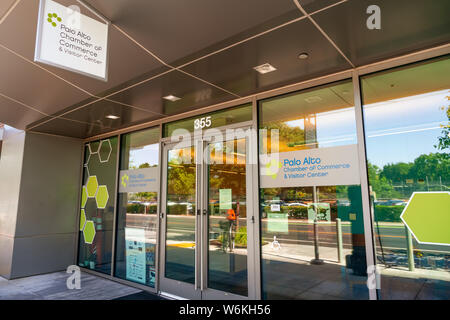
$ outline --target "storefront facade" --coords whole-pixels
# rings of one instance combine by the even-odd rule
[[[79,198],[80,208],[77,265],[85,270],[150,291],[190,299],[381,299],[450,298],[448,226],[448,200],[450,179],[448,145],[450,66],[448,47],[444,46],[264,92],[239,99],[86,139]],[[419,232],[403,212],[413,195],[427,193],[439,197],[424,201],[428,218],[420,217],[427,230]],[[424,221],[441,221],[438,225]]]

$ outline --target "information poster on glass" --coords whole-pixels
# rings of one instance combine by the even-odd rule
[[[232,189],[220,189],[219,192],[219,209],[223,210],[232,209]]]
[[[272,213],[268,213],[268,232],[279,233],[288,233],[289,230],[288,225],[288,214],[286,213],[274,213],[270,212]]]
[[[146,259],[145,236],[145,229],[133,228],[125,228],[126,250],[126,278],[130,280],[145,284],[146,282]]]

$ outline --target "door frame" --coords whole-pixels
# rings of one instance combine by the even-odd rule
[[[161,141],[162,162],[161,167],[161,199],[159,255],[160,255],[158,273],[159,291],[189,299],[200,300],[200,299],[231,300],[260,299],[260,281],[259,272],[255,272],[260,269],[259,248],[259,216],[258,203],[256,203],[258,189],[257,162],[253,160],[258,158],[251,153],[257,152],[257,141],[256,128],[253,120],[207,130],[192,132],[189,139],[184,138],[179,148],[194,147],[196,172],[196,192],[195,199],[196,203],[195,222],[195,281],[194,285],[177,280],[170,279],[165,277],[165,263],[167,215],[167,171],[168,151],[174,149],[180,142],[172,142],[168,137]],[[204,157],[208,144],[215,142],[223,142],[242,138],[246,139],[246,195],[247,217],[247,273],[248,295],[244,296],[209,288],[207,287],[208,267],[208,218],[208,203],[209,199],[208,190],[209,181],[207,181],[208,165],[205,164]],[[229,129],[238,129],[242,130],[230,136],[226,136]],[[222,136],[217,141],[215,135],[220,132]]]

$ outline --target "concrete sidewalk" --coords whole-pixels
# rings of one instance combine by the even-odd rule
[[[77,289],[69,290],[65,284],[70,274],[63,272],[52,273],[11,280],[6,280],[0,276],[0,300],[111,300],[131,296],[129,297],[137,296],[144,291],[93,275],[81,272],[81,289]],[[159,296],[154,295],[156,299]]]

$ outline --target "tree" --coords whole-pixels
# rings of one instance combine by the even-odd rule
[[[377,198],[394,198],[399,196],[399,192],[395,191],[393,187],[386,178],[381,175],[382,171],[379,167],[368,162],[368,169],[369,181],[373,191],[376,193]]]
[[[409,174],[410,170],[413,165],[414,164],[410,163],[398,162],[400,163],[392,164],[388,164],[384,166],[382,171],[380,174],[380,178],[384,177],[385,178],[393,183],[395,183],[404,182],[405,180],[410,178]]]
[[[450,148],[450,106],[448,107],[447,108],[447,117],[449,121],[447,125],[445,126],[443,126],[442,135],[439,139],[438,145],[435,145],[435,147],[439,150],[444,150]],[[450,100],[450,96],[448,96],[447,99]]]
[[[413,164],[410,170],[409,174],[415,181],[428,179],[430,181],[440,181],[438,180],[446,181],[450,181],[450,155],[447,153],[431,153],[427,155],[422,155],[415,159]]]
[[[168,172],[168,195],[190,195],[195,194],[195,170],[191,170],[186,166],[172,166]]]
[[[265,129],[267,129],[267,138],[266,142],[269,149],[271,143],[270,139],[271,135],[271,130],[278,130],[279,140],[279,150],[282,151],[287,147],[291,147],[303,145],[305,144],[305,135],[304,130],[298,127],[292,127],[281,121],[271,122],[265,125]]]

